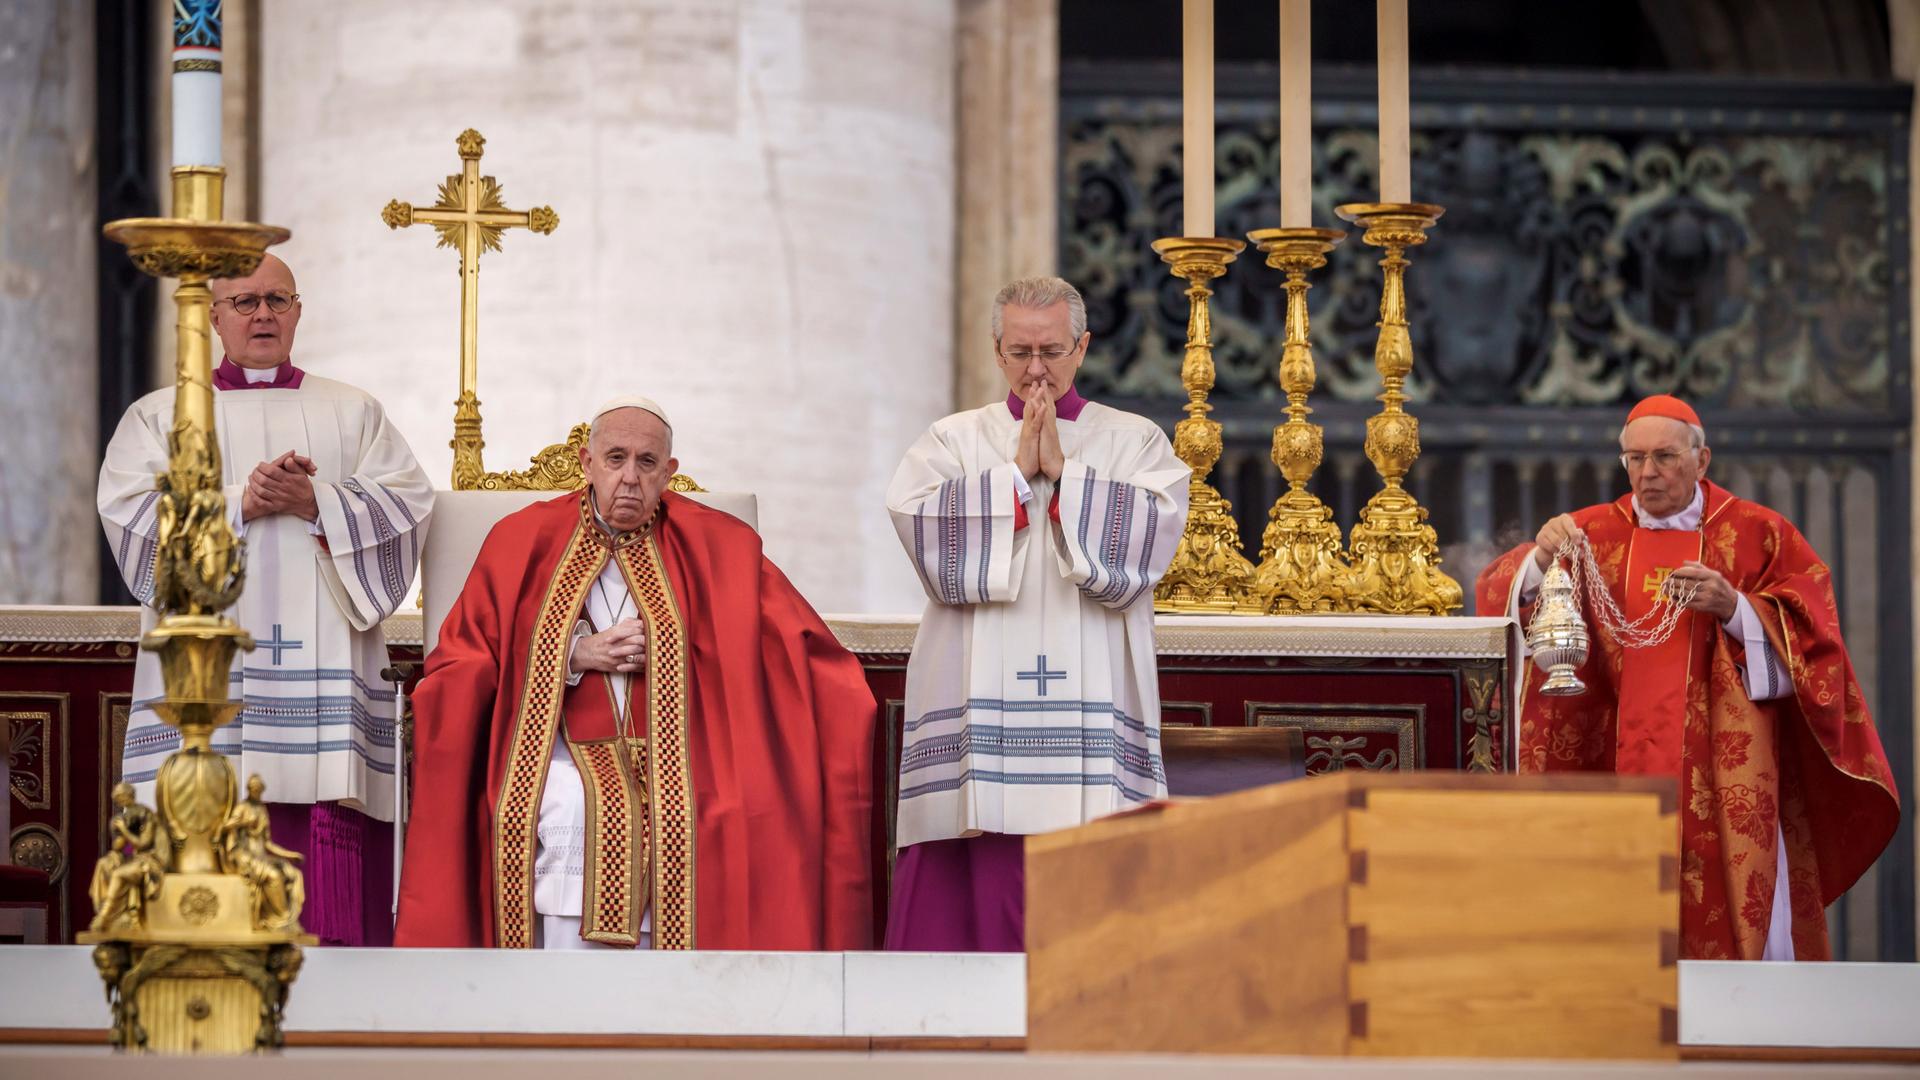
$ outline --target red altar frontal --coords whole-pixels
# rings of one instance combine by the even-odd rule
[[[1156,626],[1164,725],[1220,728],[1299,728],[1308,772],[1437,770],[1502,772],[1512,769],[1511,675],[1520,655],[1517,631],[1507,619],[1342,616],[1256,617],[1162,616]],[[133,608],[0,608],[0,727],[11,766],[9,861],[44,868],[53,877],[62,904],[49,929],[52,941],[68,942],[90,917],[87,868],[105,845],[110,790],[116,780],[129,709],[139,622]],[[876,857],[883,882],[891,863],[893,809],[904,707],[905,667],[918,621],[912,617],[828,617],[841,642],[860,657],[885,721],[874,751]],[[388,621],[386,631],[396,670],[417,679],[422,639],[420,615],[408,612]]]

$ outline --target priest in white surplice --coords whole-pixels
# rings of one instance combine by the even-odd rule
[[[301,921],[328,944],[390,943],[395,749],[395,694],[381,675],[389,660],[379,624],[407,598],[432,507],[432,487],[401,435],[371,396],[353,387],[309,374],[291,363],[291,351],[302,305],[286,263],[269,254],[249,278],[212,281],[212,321],[226,352],[214,373],[216,417],[230,518],[247,551],[244,590],[231,615],[255,636],[256,649],[235,659],[230,693],[245,706],[236,721],[214,732],[213,746],[235,760],[239,775],[259,774],[265,782],[274,839],[304,856],[309,900]],[[167,387],[142,397],[124,415],[109,445],[99,478],[98,505],[105,531],[129,590],[146,606],[153,601],[158,474],[167,468],[174,391]],[[123,757],[124,775],[150,804],[156,770],[180,739],[150,708],[163,691],[157,656],[142,650],[137,659],[133,701]]]
[[[1022,951],[1024,835],[1072,827],[1165,794],[1151,592],[1175,551],[1187,510],[1189,472],[1153,421],[1081,399],[1071,384],[1090,342],[1082,296],[1060,278],[1032,278],[1010,283],[995,299],[993,321],[998,366],[1011,388],[1006,401],[940,419],[908,450],[888,489],[888,510],[929,596],[908,667],[897,828],[900,848],[886,938],[887,948],[917,951]]]

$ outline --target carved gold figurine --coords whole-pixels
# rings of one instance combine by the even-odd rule
[[[1343,554],[1341,531],[1330,510],[1306,485],[1323,460],[1323,432],[1319,425],[1308,423],[1307,399],[1317,379],[1310,347],[1306,274],[1325,265],[1327,254],[1345,238],[1342,229],[1283,228],[1257,231],[1248,235],[1267,256],[1267,264],[1286,273],[1286,333],[1279,369],[1279,381],[1287,397],[1287,420],[1273,431],[1271,457],[1289,486],[1270,509],[1253,591],[1264,612],[1271,614],[1325,613],[1346,610],[1346,587],[1351,570]]]
[[[1368,420],[1365,451],[1384,481],[1384,488],[1370,499],[1352,530],[1348,556],[1353,568],[1347,589],[1349,610],[1374,613],[1443,615],[1462,606],[1464,597],[1460,585],[1438,568],[1441,561],[1435,531],[1426,522],[1429,514],[1401,484],[1420,453],[1417,419],[1404,410],[1404,382],[1414,363],[1407,323],[1404,287],[1405,249],[1425,243],[1426,233],[1444,211],[1431,204],[1349,204],[1336,209],[1341,218],[1363,226],[1365,243],[1385,249],[1384,278],[1375,362],[1383,382],[1382,411]]]
[[[1155,590],[1156,611],[1243,613],[1256,611],[1251,591],[1253,567],[1242,553],[1240,536],[1228,502],[1206,479],[1223,452],[1221,425],[1209,418],[1207,396],[1214,383],[1208,283],[1218,277],[1245,246],[1241,241],[1215,238],[1165,238],[1152,244],[1178,277],[1188,282],[1189,322],[1181,379],[1189,395],[1186,418],[1176,425],[1173,443],[1176,455],[1191,469],[1188,518],[1170,566]]]
[[[94,932],[108,931],[123,925],[143,925],[148,902],[158,895],[166,866],[158,847],[160,832],[154,811],[135,802],[133,785],[123,782],[114,786],[112,800],[119,809],[110,822],[111,843],[108,852],[97,861],[89,895],[97,912],[89,927]]]
[[[305,892],[304,876],[298,866],[301,856],[272,842],[269,833],[269,815],[262,798],[265,782],[256,774],[248,777],[247,798],[234,806],[214,836],[227,873],[241,875],[253,885],[253,926],[261,930],[298,929],[297,916],[304,906]]]

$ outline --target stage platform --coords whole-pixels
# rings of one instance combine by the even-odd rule
[[[289,1047],[602,1048],[854,1051],[1020,1051],[1025,1037],[1025,957],[1019,954],[518,952],[487,950],[395,950],[312,948],[288,1004],[286,1022]],[[1920,965],[1685,962],[1680,963],[1680,1041],[1686,1058],[1920,1062]],[[104,1044],[107,1007],[85,946],[0,946],[0,1044]]]

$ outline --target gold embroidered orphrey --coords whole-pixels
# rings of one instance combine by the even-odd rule
[[[567,650],[589,588],[611,558],[616,558],[647,629],[646,720],[642,737],[568,743],[589,798],[582,934],[587,940],[614,945],[637,945],[642,917],[651,901],[655,949],[689,949],[695,945],[695,817],[688,738],[687,662],[685,630],[650,527],[609,539],[599,530],[583,495],[579,521],[550,584],[535,623],[521,705],[516,716],[507,770],[494,811],[494,883],[496,945],[508,948],[533,947],[533,875],[539,807],[566,691]]]

